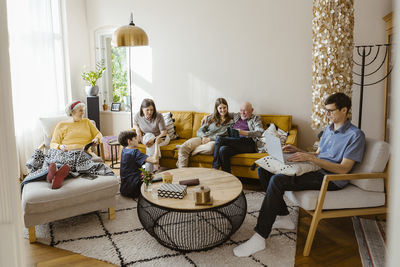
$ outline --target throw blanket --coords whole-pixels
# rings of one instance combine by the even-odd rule
[[[21,184],[21,192],[24,186],[24,185],[30,182],[42,180],[45,180],[48,172],[48,165],[51,163],[56,163],[57,167],[60,167],[65,164],[69,165],[70,171],[78,174],[93,175],[100,175],[111,176],[115,174],[106,164],[98,162],[93,162],[88,154],[82,150],[74,151],[69,151],[65,152],[61,150],[55,149],[50,149],[46,155],[45,155],[43,151],[39,149],[36,149],[31,157],[26,164],[27,168],[30,169],[30,173],[26,177]]]

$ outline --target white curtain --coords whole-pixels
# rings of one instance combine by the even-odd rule
[[[10,58],[15,127],[19,164],[21,173],[26,174],[27,170],[25,166],[26,161],[43,140],[42,130],[38,118],[44,116],[59,114],[64,108],[67,101],[66,84],[65,79],[61,8],[60,0],[7,0],[10,47]]]

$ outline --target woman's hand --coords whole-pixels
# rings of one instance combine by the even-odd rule
[[[61,150],[65,152],[69,151],[68,150],[67,146],[65,145],[61,145],[59,146],[60,150]]]
[[[208,144],[206,143],[210,142],[210,138],[208,137],[203,137],[202,140],[202,144]]]
[[[97,146],[98,142],[97,138],[93,139],[91,142],[93,143],[92,146]]]
[[[137,138],[138,142],[142,142],[143,133],[139,130],[136,131],[137,135]]]
[[[155,139],[156,138],[149,140],[146,144],[147,147],[151,147],[154,143]]]

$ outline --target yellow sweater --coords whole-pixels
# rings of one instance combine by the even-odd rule
[[[99,131],[89,119],[85,118],[77,122],[67,121],[60,122],[57,124],[53,134],[52,139],[50,144],[50,148],[55,149],[59,149],[60,145],[66,145],[68,150],[82,149],[86,144],[90,143],[93,139],[97,138],[99,144],[103,135]]]

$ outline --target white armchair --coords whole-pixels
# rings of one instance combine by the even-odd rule
[[[115,211],[116,195],[119,189],[119,183],[116,176],[98,176],[95,180],[90,180],[83,178],[69,178],[63,181],[63,185],[60,189],[52,190],[46,181],[37,181],[26,184],[22,192],[22,207],[25,226],[29,229],[29,242],[35,242],[36,238],[35,229],[35,225],[42,224],[106,208],[108,208],[109,215],[109,219],[115,218]],[[44,146],[48,148],[50,144],[51,137],[55,127],[58,122],[66,119],[65,115],[56,117],[42,118],[41,121],[44,132]]]
[[[366,148],[362,163],[356,165],[351,174],[335,174],[325,176],[320,190],[310,190],[294,192],[290,191],[285,192],[286,196],[297,204],[313,217],[303,253],[304,256],[309,256],[318,223],[322,219],[363,215],[382,214],[387,212],[388,171],[389,149],[389,144],[384,141],[366,138]],[[341,190],[335,191],[327,191],[328,182],[335,180],[350,180],[350,184]]]

